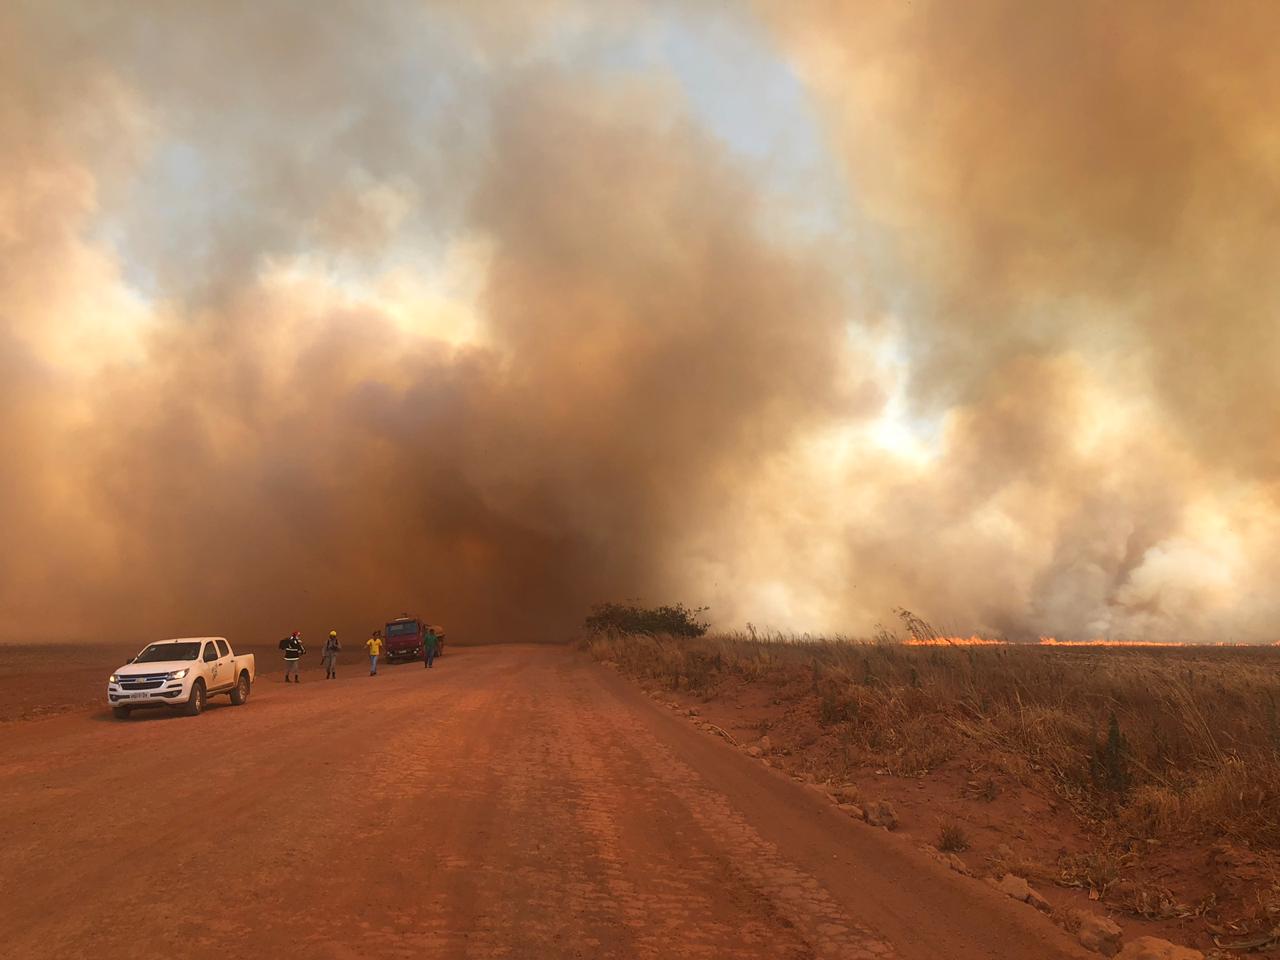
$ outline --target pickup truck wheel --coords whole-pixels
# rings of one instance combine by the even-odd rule
[[[184,710],[185,714],[189,716],[197,716],[202,712],[205,706],[206,696],[205,686],[203,680],[197,679],[194,684],[190,695]]]
[[[129,719],[131,712],[130,707],[120,706],[115,706],[111,708],[113,717],[120,720],[125,720]]]
[[[251,688],[251,683],[247,672],[242,672],[235,687],[230,694],[230,700],[233,705],[243,705],[247,700],[250,694]]]

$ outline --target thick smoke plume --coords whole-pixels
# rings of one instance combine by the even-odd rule
[[[231,630],[266,638],[292,627],[359,629],[404,609],[422,610],[462,639],[559,637],[598,598],[675,589],[664,565],[670,545],[721,504],[739,469],[828,411],[842,308],[817,258],[764,236],[751,186],[663,92],[619,83],[584,86],[553,65],[479,69],[497,41],[484,21],[438,21],[461,50],[445,50],[404,7],[404,25],[352,5],[340,19],[217,3],[182,17],[166,9],[99,24],[84,9],[57,17],[36,6],[8,13],[8,46],[33,50],[4,85],[8,173],[2,212],[5,383],[5,630],[18,636]],[[69,310],[82,311],[86,338],[106,313],[132,308],[97,299],[129,267],[88,226],[146,198],[145,176],[190,180],[196,193],[128,223],[130,254],[140,260],[153,296],[121,321],[137,342],[81,370],[73,355],[93,344],[53,340],[81,333]],[[344,281],[389,250],[395,235],[427,249],[453,244],[463,308],[419,289],[413,263],[386,270],[373,289]],[[467,309],[482,317],[477,336],[458,337]],[[158,159],[151,139],[178,137]]]
[[[876,506],[856,514],[847,540],[863,609],[898,594],[956,625],[1000,633],[1244,640],[1275,637],[1280,451],[1280,274],[1272,267],[1280,235],[1276,111],[1280,104],[1280,65],[1267,45],[1280,23],[1274,4],[933,2],[905,4],[792,3],[761,6],[799,70],[819,93],[861,213],[882,243],[876,278],[901,304],[892,317],[904,362],[905,415],[936,430],[926,461],[915,469],[860,460],[845,480]]]
[[[291,628],[356,631],[410,608],[473,640],[560,638],[594,600],[632,596],[710,603],[717,624],[862,631],[899,604],[963,632],[1241,639],[1269,637],[1280,534],[1280,344],[1275,152],[1280,70],[1266,48],[1277,18],[1269,5],[951,4],[761,4],[754,22],[816,97],[849,202],[821,232],[795,229],[776,190],[704,128],[671,77],[563,55],[564,45],[609,51],[648,17],[753,16],[694,6],[559,4],[439,4],[13,4],[0,11],[0,589],[7,640],[213,632],[267,640]]]

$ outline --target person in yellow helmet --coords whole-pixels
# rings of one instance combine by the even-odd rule
[[[370,659],[370,676],[377,676],[377,664],[378,658],[382,651],[384,645],[381,636],[381,631],[375,630],[366,644]]]
[[[331,629],[322,651],[322,662],[326,670],[326,679],[336,679],[336,660],[341,647],[337,632]]]

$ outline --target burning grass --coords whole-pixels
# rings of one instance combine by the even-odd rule
[[[977,644],[910,645],[721,635],[679,640],[662,636],[592,635],[582,641],[596,657],[617,662],[625,671],[671,688],[710,697],[726,682],[766,685],[791,712],[812,712],[826,746],[814,773],[840,778],[867,766],[905,777],[924,774],[957,757],[978,754],[1021,782],[1050,788],[1112,841],[1229,841],[1280,853],[1280,649],[1272,647],[1182,647]]]

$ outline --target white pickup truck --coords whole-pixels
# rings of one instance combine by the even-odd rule
[[[127,720],[132,710],[145,707],[162,706],[181,708],[187,715],[194,716],[202,712],[210,695],[228,694],[233,705],[242,705],[247,701],[255,675],[255,660],[252,654],[236,655],[224,637],[202,637],[173,639],[150,644],[135,657],[109,677],[107,698],[114,717]]]

